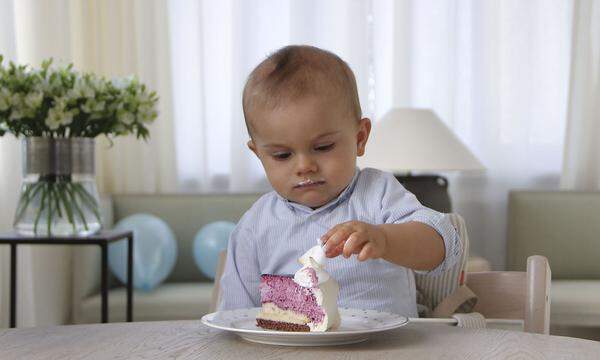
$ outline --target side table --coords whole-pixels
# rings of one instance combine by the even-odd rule
[[[16,314],[17,258],[17,247],[19,244],[28,245],[38,244],[53,245],[98,245],[101,249],[101,319],[102,323],[108,323],[108,246],[110,243],[122,240],[127,240],[128,249],[127,272],[127,302],[126,321],[131,323],[133,316],[133,231],[104,231],[97,234],[88,236],[62,236],[58,237],[38,236],[25,236],[14,233],[4,234],[0,234],[0,244],[9,244],[11,248],[11,253],[10,260],[11,264],[10,277],[10,328],[16,327]]]

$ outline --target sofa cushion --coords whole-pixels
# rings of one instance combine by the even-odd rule
[[[599,239],[600,229],[600,223],[597,219],[597,215],[600,210],[600,192],[566,191],[511,191],[509,197],[507,265],[507,270],[524,271],[526,264],[526,258],[532,255],[543,255],[549,260],[553,279],[578,280],[586,279],[595,280],[600,279],[600,248],[597,244]]]
[[[551,287],[551,325],[562,326],[579,326],[600,327],[600,280],[553,280]]]
[[[181,320],[192,319],[200,319],[204,314],[208,313],[212,297],[213,283],[164,283],[152,291],[147,293],[135,291],[134,296],[133,321]],[[126,321],[126,288],[112,288],[109,293],[109,322]],[[77,322],[84,323],[91,323],[100,322],[101,316],[101,297],[99,293],[84,299],[81,305],[80,317]]]
[[[138,213],[147,213],[157,216],[166,222],[173,230],[177,239],[178,255],[174,269],[168,277],[165,282],[207,282],[212,280],[203,275],[195,264],[193,253],[193,243],[195,235],[205,225],[209,223],[222,220],[237,223],[241,217],[262,194],[159,194],[153,195],[145,194],[143,195],[113,195],[112,198],[115,222],[127,216]]]

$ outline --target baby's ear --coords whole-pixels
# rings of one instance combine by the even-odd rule
[[[256,146],[252,139],[250,139],[247,143],[248,148],[254,153],[258,156],[258,155],[256,151]]]
[[[369,118],[364,118],[360,120],[357,135],[357,156],[360,156],[364,155],[367,141],[370,133],[371,127],[371,122]]]

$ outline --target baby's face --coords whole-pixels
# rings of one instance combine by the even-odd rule
[[[325,98],[310,97],[299,101],[289,102],[274,109],[255,111],[252,132],[253,139],[247,144],[262,162],[271,185],[280,195],[291,201],[315,208],[322,206],[338,196],[350,182],[354,174],[357,156],[363,155],[370,128],[370,120],[365,118],[358,122],[340,108],[340,105]]]

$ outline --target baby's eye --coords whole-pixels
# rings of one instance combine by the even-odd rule
[[[277,160],[284,160],[288,159],[291,155],[291,153],[289,152],[278,152],[272,154],[273,158],[274,158]]]
[[[326,151],[331,150],[334,146],[336,144],[332,143],[328,143],[330,144],[325,144],[316,146],[315,149],[315,150],[320,151]]]

